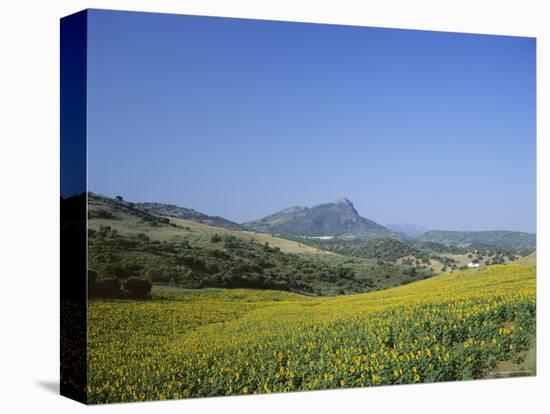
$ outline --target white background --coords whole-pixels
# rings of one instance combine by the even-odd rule
[[[550,155],[548,150],[550,47],[550,14],[544,7],[545,1],[467,0],[389,0],[382,2],[336,0],[332,1],[156,0],[83,1],[77,0],[3,0],[0,6],[0,315],[0,407],[4,413],[41,411],[61,413],[88,410],[95,412],[209,412],[336,412],[361,411],[442,413],[467,412],[541,412],[550,388],[548,336],[548,251],[549,219],[542,212],[550,210],[548,183]],[[58,367],[58,301],[59,105],[59,18],[88,7],[240,17],[483,33],[537,36],[538,69],[538,315],[538,376],[534,378],[401,386],[249,397],[236,397],[164,402],[124,404],[88,408],[57,395]]]

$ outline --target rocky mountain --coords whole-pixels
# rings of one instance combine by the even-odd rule
[[[434,242],[442,244],[451,245],[480,247],[487,246],[506,248],[516,250],[521,250],[532,251],[536,249],[536,234],[513,231],[428,231],[417,238],[418,241],[429,242]]]
[[[424,227],[415,224],[403,223],[396,224],[388,224],[384,226],[389,229],[414,239],[418,237],[422,234],[428,231],[428,229]]]
[[[241,227],[260,232],[275,234],[315,237],[329,236],[348,237],[358,237],[367,239],[398,236],[395,232],[369,219],[360,216],[351,201],[346,198],[342,198],[333,202],[319,205],[311,208],[298,206],[288,208],[258,220],[242,223]]]

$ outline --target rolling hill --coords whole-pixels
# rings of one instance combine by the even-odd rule
[[[312,237],[334,236],[341,237],[358,237],[368,239],[387,237],[399,237],[395,232],[373,221],[359,215],[351,201],[344,197],[333,202],[319,205],[311,208],[298,206],[288,208],[258,220],[242,223],[244,228],[265,233]]]
[[[153,209],[145,210],[138,207],[140,203],[130,203],[91,193],[88,197],[89,228],[97,231],[103,226],[108,226],[119,233],[125,235],[145,234],[150,239],[164,242],[184,237],[210,237],[216,234],[222,236],[231,236],[248,241],[253,240],[261,244],[268,243],[271,247],[275,247],[286,253],[303,254],[331,254],[313,247],[299,242],[276,237],[272,235],[243,230],[234,229],[230,227],[216,226],[190,219],[184,219],[172,216],[162,216],[152,213]],[[208,216],[197,212],[202,216]]]
[[[156,215],[167,216],[187,220],[191,220],[196,222],[219,227],[238,230],[238,229],[242,229],[239,224],[218,216],[210,216],[192,209],[169,204],[153,202],[145,202],[143,203],[136,203],[135,206],[140,209]]]
[[[333,295],[378,290],[411,282],[432,276],[432,272],[425,270],[411,272],[411,267],[366,258],[352,257],[323,251],[313,246],[267,234],[217,227],[189,220],[156,215],[139,208],[133,203],[89,193],[88,198],[88,234],[89,268],[97,274],[98,280],[116,279],[122,281],[132,277],[146,279],[155,284],[191,288],[213,287],[270,289],[291,291],[317,295]]]
[[[534,250],[534,235],[514,232],[453,232],[431,231],[414,240],[401,238],[390,230],[360,216],[349,200],[344,199],[310,208],[299,207],[288,209],[264,219],[260,226],[251,225],[241,226],[220,218],[213,218],[193,210],[157,203],[138,204],[90,193],[88,197],[89,263],[100,279],[138,277],[148,279],[157,284],[191,288],[214,287],[237,287],[285,290],[320,295],[329,295],[379,290],[429,277],[436,273],[455,270],[475,259],[486,265],[512,261]],[[285,227],[302,230],[311,235],[335,235],[328,239],[311,236],[274,235],[274,229],[280,230]],[[186,219],[163,215],[165,213],[192,218]],[[257,230],[268,227],[272,231],[262,232]],[[489,249],[485,246],[504,246]],[[212,220],[220,226],[212,225]]]
[[[434,242],[449,245],[455,245],[465,247],[483,247],[488,246],[518,250],[532,251],[536,249],[536,234],[512,231],[429,231],[418,237],[417,241],[428,242]]]

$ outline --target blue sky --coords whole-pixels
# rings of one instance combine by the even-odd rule
[[[89,190],[134,201],[157,201],[177,204],[240,222],[255,219],[293,205],[312,206],[344,196],[352,200],[360,214],[383,224],[400,222],[415,223],[433,229],[478,230],[508,229],[535,232],[535,39],[527,38],[294,23],[106,11],[89,12],[88,79],[88,110]]]

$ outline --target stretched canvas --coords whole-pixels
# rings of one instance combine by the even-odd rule
[[[91,404],[253,394],[531,376],[536,372],[535,71],[535,38],[101,10],[85,10],[61,19],[61,393],[69,398]]]

